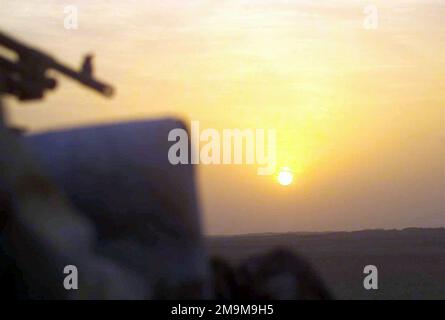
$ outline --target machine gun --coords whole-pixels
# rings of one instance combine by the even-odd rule
[[[114,89],[109,85],[98,80],[93,77],[92,54],[85,57],[80,71],[74,70],[60,63],[52,57],[38,50],[31,48],[8,36],[0,31],[0,123],[2,120],[2,111],[1,99],[3,95],[12,95],[21,101],[25,101],[42,99],[46,91],[55,89],[57,85],[57,81],[47,75],[49,70],[54,70],[107,97],[113,96]],[[9,50],[15,57],[12,59],[5,54]]]

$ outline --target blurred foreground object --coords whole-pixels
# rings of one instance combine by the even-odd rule
[[[172,166],[167,157],[170,144],[167,139],[169,131],[178,128],[185,128],[181,122],[171,119],[133,122],[77,129],[31,136],[26,139],[30,149],[34,151],[54,182],[67,196],[77,210],[91,220],[96,228],[99,241],[95,250],[112,259],[119,261],[140,273],[140,281],[147,288],[151,287],[152,297],[160,298],[203,297],[203,285],[207,271],[207,260],[203,246],[199,211],[195,187],[194,166]]]
[[[156,121],[147,121],[74,129],[12,139],[22,151],[29,150],[37,161],[32,161],[29,154],[14,154],[19,158],[30,159],[28,163],[8,169],[12,175],[12,213],[6,224],[5,232],[7,236],[9,249],[17,263],[33,298],[117,299],[192,298],[208,298],[208,261],[203,244],[197,204],[193,166],[171,166],[167,157],[169,145],[166,138],[170,129],[183,127],[182,123],[168,119]],[[65,290],[63,286],[63,268],[67,265],[75,265],[79,271],[79,290]],[[38,171],[34,163],[40,163]]]

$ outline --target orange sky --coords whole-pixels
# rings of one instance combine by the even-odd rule
[[[242,233],[249,232],[343,230],[370,228],[397,228],[409,226],[444,226],[445,188],[445,108],[445,29],[443,25],[444,1],[374,1],[379,10],[379,29],[366,31],[363,27],[365,1],[245,0],[140,1],[94,0],[70,1],[2,0],[0,7],[0,29],[52,53],[74,66],[80,62],[81,54],[95,52],[97,75],[116,85],[119,94],[112,100],[103,99],[64,79],[59,91],[49,95],[45,102],[21,106],[10,102],[13,121],[35,131],[82,124],[146,118],[161,115],[177,115],[187,120],[200,120],[202,127],[225,128],[271,128],[277,130],[277,163],[295,170],[294,184],[289,187],[278,186],[275,177],[256,176],[256,168],[245,166],[216,166],[199,168],[199,183],[207,233]],[[63,29],[64,6],[72,4],[79,6],[79,30]]]

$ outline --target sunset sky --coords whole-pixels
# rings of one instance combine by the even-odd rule
[[[200,120],[202,128],[260,128],[277,130],[277,166],[290,168],[295,174],[293,183],[287,187],[279,185],[275,176],[257,176],[255,166],[199,166],[198,179],[206,232],[213,234],[260,232],[312,231],[445,226],[445,1],[416,1],[241,0],[165,0],[161,1],[77,0],[2,0],[0,4],[0,30],[54,54],[62,61],[77,67],[83,54],[94,51],[97,76],[116,86],[117,95],[109,101],[63,79],[59,90],[48,95],[45,102],[20,105],[8,100],[13,121],[34,131],[168,115],[182,117],[185,121]],[[371,3],[379,9],[379,27],[373,31],[363,28],[364,8]],[[63,26],[65,5],[77,5],[79,10],[79,29],[67,30]]]

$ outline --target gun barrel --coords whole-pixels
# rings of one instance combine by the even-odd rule
[[[19,56],[23,57],[30,56],[34,57],[40,61],[44,65],[49,69],[53,69],[100,93],[108,97],[114,94],[114,90],[111,86],[93,78],[89,75],[87,76],[64,65],[58,62],[50,56],[46,54],[39,51],[33,49],[22,44],[10,37],[1,32],[0,33],[0,45],[10,49],[11,50],[16,52]]]
[[[25,46],[21,44],[12,38],[8,36],[1,32],[0,33],[0,44],[10,49],[18,52],[23,51],[27,51],[30,49]]]
[[[88,76],[84,76],[80,73],[54,61],[51,68],[63,74],[92,89],[108,97],[112,96],[115,90],[109,85]]]

